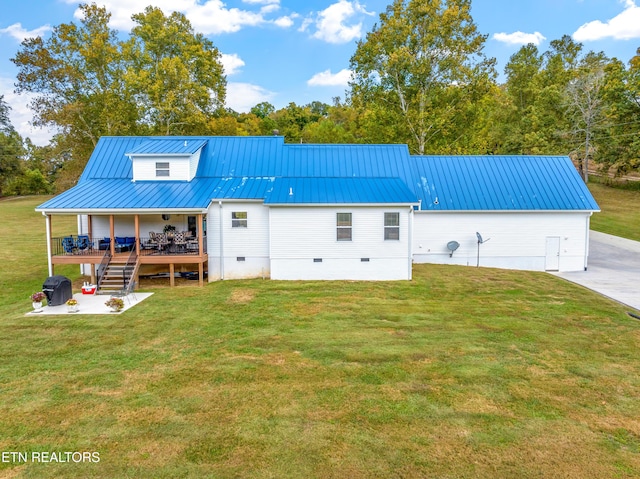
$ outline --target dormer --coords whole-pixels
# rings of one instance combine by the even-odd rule
[[[195,177],[203,147],[208,142],[202,139],[182,138],[160,138],[147,140],[126,154],[132,162],[133,181],[190,181]]]

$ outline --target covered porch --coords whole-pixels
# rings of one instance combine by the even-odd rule
[[[206,215],[202,212],[163,212],[123,214],[78,213],[78,232],[62,236],[51,237],[53,217],[57,215],[43,212],[46,221],[49,275],[54,275],[55,265],[62,264],[75,264],[82,265],[84,274],[91,277],[92,284],[98,284],[105,265],[111,262],[129,264],[135,276],[133,280],[138,284],[140,271],[154,267],[159,271],[168,271],[171,286],[175,285],[175,272],[188,266],[197,269],[199,286],[204,286],[205,267],[208,261],[206,237]]]

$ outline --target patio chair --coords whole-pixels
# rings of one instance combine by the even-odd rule
[[[186,235],[186,249],[191,252],[196,251],[199,249],[199,242],[198,238],[194,236],[192,232],[188,231]]]
[[[155,236],[155,240],[158,246],[158,250],[161,251],[165,249],[168,245],[169,241],[166,234],[164,233],[156,233]]]
[[[176,249],[181,250],[186,250],[187,239],[185,237],[184,233],[180,232],[179,233],[175,233],[174,236],[173,242],[176,247]]]
[[[113,293],[112,296],[120,297],[127,300],[128,303],[131,304],[131,300],[128,296],[132,296],[137,303],[137,297],[135,293],[135,288],[137,283],[132,279],[131,279],[126,287],[122,288],[121,290],[116,293]]]
[[[156,233],[150,230],[148,240],[142,240],[142,237],[141,240],[141,245],[142,249],[151,250],[158,249],[158,244],[156,238]]]
[[[99,245],[99,250],[109,250],[110,248],[111,238],[109,237],[104,237],[103,239],[99,240],[98,247]]]
[[[65,254],[73,254],[76,248],[76,244],[72,236],[68,236],[63,238],[62,242],[62,246],[64,250]]]
[[[78,235],[76,243],[76,246],[78,250],[83,251],[92,248],[92,245],[89,239],[89,235]]]

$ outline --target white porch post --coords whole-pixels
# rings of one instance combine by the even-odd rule
[[[52,252],[51,237],[51,216],[45,214],[46,235],[47,247],[48,269],[48,275],[53,276]]]

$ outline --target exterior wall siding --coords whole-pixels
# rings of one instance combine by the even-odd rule
[[[202,150],[199,150],[189,158],[189,180],[192,180],[196,175],[197,170]]]
[[[188,158],[160,157],[134,157],[132,162],[133,176],[134,181],[172,181],[181,180],[186,181],[192,179],[193,176],[190,175],[191,164]],[[156,162],[167,162],[171,165],[169,166],[170,176],[166,177],[156,177]]]
[[[415,263],[431,263],[476,266],[478,262],[478,245],[476,232],[480,233],[485,241],[479,248],[479,266],[526,270],[543,271],[547,270],[546,259],[547,237],[560,237],[559,264],[559,271],[582,271],[586,266],[586,256],[588,252],[588,233],[590,214],[583,212],[569,213],[535,212],[493,213],[489,212],[469,213],[437,213],[419,212],[415,214],[414,227],[413,254]],[[461,245],[451,257],[446,245],[451,241],[456,241]]]
[[[406,280],[411,278],[409,245],[410,241],[409,218],[411,214],[409,208],[349,206],[345,207],[273,207],[270,211],[271,238],[270,243],[271,279],[304,280],[342,279],[355,280]],[[384,240],[384,212],[398,212],[400,220],[400,240]],[[337,241],[336,213],[352,213],[352,241]]]
[[[209,280],[269,277],[269,210],[260,202],[222,202],[222,206],[218,203],[213,203],[210,207],[207,217],[209,265]],[[232,227],[232,212],[247,212],[247,227]]]
[[[188,229],[188,216],[197,216],[195,215],[172,214],[168,220],[163,220],[160,214],[155,215],[139,215],[139,226],[140,236],[144,238],[149,238],[149,232],[163,233],[165,225],[171,225],[175,227],[177,231],[184,231]],[[134,215],[117,215],[114,217],[115,233],[118,236],[135,236],[135,224]],[[108,215],[92,215],[92,236],[95,238],[109,237],[110,231]],[[83,217],[81,234],[88,232],[88,226],[85,215]]]

